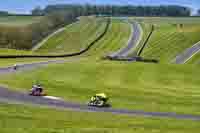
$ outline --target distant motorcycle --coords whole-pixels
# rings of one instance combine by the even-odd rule
[[[13,69],[16,70],[17,70],[19,66],[16,64],[14,64]]]
[[[44,92],[42,87],[40,86],[42,85],[33,85],[32,89],[30,91],[29,95],[34,96],[46,96],[46,94]]]
[[[101,94],[96,94],[96,95],[91,97],[90,101],[88,102],[88,106],[101,107],[109,107],[110,105],[108,103],[108,97],[103,93],[99,93]]]

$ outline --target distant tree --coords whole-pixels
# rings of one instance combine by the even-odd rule
[[[73,12],[74,17],[75,16],[86,15],[103,15],[122,16],[190,16],[191,12],[189,8],[181,6],[172,5],[168,6],[167,5],[159,6],[137,6],[127,5],[123,6],[113,5],[114,6],[108,5],[94,5],[87,4],[83,5],[51,5],[47,6],[44,10],[45,14],[48,14],[57,11]]]
[[[0,16],[5,16],[9,15],[9,13],[5,11],[0,11]]]
[[[200,16],[200,8],[197,12],[197,15]]]
[[[38,16],[43,15],[44,15],[44,11],[42,10],[40,6],[38,6],[32,10],[32,15]]]

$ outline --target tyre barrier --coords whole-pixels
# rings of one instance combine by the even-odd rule
[[[122,57],[116,56],[112,57],[110,56],[106,56],[101,59],[105,60],[116,61],[122,61],[133,62],[137,62],[152,63],[159,63],[159,61],[155,59],[144,59],[144,58],[139,56],[127,57]]]

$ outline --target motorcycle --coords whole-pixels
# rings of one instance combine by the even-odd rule
[[[34,96],[46,96],[46,93],[44,93],[42,88],[40,87],[37,88],[36,86],[34,89],[34,87],[30,90],[29,95]]]
[[[88,106],[101,107],[109,107],[110,105],[108,103],[108,98],[105,94],[101,93],[103,94],[96,94],[95,96],[91,97],[89,103],[88,101]]]

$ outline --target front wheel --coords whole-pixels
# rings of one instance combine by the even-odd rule
[[[86,104],[89,106],[94,106],[94,103],[90,102]]]
[[[98,107],[103,107],[104,105],[104,101],[99,101],[97,104]]]

